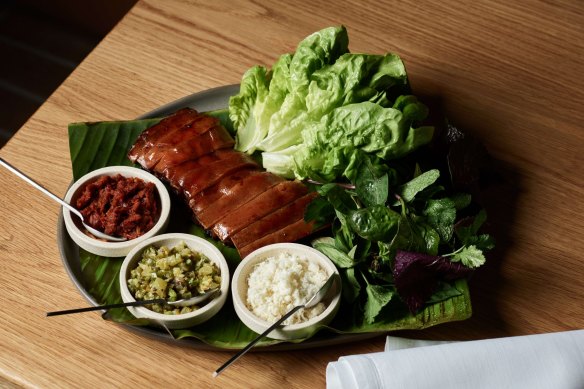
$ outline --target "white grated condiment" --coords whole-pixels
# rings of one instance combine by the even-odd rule
[[[327,273],[318,265],[301,256],[287,252],[283,252],[275,256],[269,257],[254,266],[247,280],[248,287],[246,305],[257,317],[268,322],[274,322],[294,307],[305,303],[319,290],[326,281],[328,277]],[[325,304],[320,303],[309,309],[301,309],[282,323],[287,325],[300,323],[317,316],[325,310]]]

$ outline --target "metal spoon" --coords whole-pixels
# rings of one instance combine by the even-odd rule
[[[219,288],[215,288],[205,292],[205,293],[187,299],[183,299],[175,301],[169,301],[165,299],[159,299],[122,303],[88,307],[66,310],[47,312],[46,317],[78,313],[99,310],[105,310],[113,308],[118,308],[132,306],[140,306],[152,304],[167,304],[173,306],[184,307],[199,304],[214,296],[219,290]]]
[[[244,348],[234,355],[213,373],[213,377],[215,377],[251,349],[256,343],[275,329],[283,322],[300,309],[305,308],[311,308],[317,304],[325,298],[329,290],[334,283],[336,278],[336,273],[333,273],[318,291],[306,303],[294,307],[261,334],[254,339]]]
[[[104,233],[93,228],[85,223],[83,215],[75,208],[48,190],[26,175],[18,169],[7,162],[4,159],[0,158],[0,164],[19,177],[31,185],[62,205],[74,214],[79,217],[84,227],[92,234],[96,237],[99,238],[114,242],[119,242],[126,241],[128,238],[120,237],[115,237]]]

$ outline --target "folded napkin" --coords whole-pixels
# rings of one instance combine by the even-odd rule
[[[327,389],[345,389],[349,388],[372,389],[383,389],[406,388],[410,389],[433,388],[465,389],[470,388],[531,388],[584,389],[584,330],[574,331],[463,342],[449,342],[419,341],[400,338],[388,337],[385,352],[342,357],[336,362],[329,363],[326,370]]]

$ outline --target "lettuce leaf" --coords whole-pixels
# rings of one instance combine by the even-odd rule
[[[399,158],[409,153],[422,145],[429,143],[432,139],[433,127],[412,127],[412,122],[401,110],[394,108],[384,108],[377,104],[369,102],[362,102],[341,107],[334,110],[320,121],[307,127],[302,133],[303,147],[294,153],[293,162],[290,167],[298,179],[309,178],[320,180],[330,181],[343,176],[354,182],[357,170],[363,158],[363,152],[375,155],[386,160]],[[422,104],[416,101],[406,106]]]
[[[358,148],[368,153],[375,153],[383,158],[398,158],[431,139],[432,132],[425,127],[414,133],[407,128],[415,121],[423,120],[428,110],[412,96],[402,96],[392,102],[388,98],[388,91],[393,88],[404,93],[410,91],[405,67],[399,56],[390,53],[383,55],[353,54],[348,52],[348,36],[345,28],[341,26],[323,29],[309,36],[299,43],[295,53],[281,56],[270,71],[260,66],[253,67],[244,74],[239,95],[231,97],[229,111],[237,133],[236,149],[252,154],[257,150],[264,151],[262,156],[264,168],[276,174],[288,177],[325,177],[329,179],[341,176],[343,171],[351,172],[358,167],[357,160]],[[322,139],[330,136],[331,132],[350,141],[354,135],[358,141],[348,149],[341,145],[329,150],[322,148],[316,136],[317,131]],[[387,117],[392,117],[391,142],[385,134]],[[356,120],[362,123],[358,130],[347,131]],[[309,159],[307,163],[298,163],[305,158]],[[370,131],[372,136],[360,133]],[[391,111],[379,111],[383,107]],[[320,131],[325,126],[328,132]]]

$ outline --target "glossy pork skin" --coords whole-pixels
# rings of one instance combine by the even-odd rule
[[[266,172],[262,172],[261,174],[248,176],[241,180],[227,191],[218,199],[200,211],[195,213],[199,221],[204,228],[210,228],[227,217],[227,213],[237,212],[240,207],[252,201],[257,197],[261,195],[274,186],[285,181],[282,178]],[[196,205],[192,203],[191,208]]]
[[[312,200],[318,196],[315,192],[311,192],[282,207],[250,224],[232,236],[231,239],[236,248],[242,248],[251,244],[255,241],[280,230],[287,227],[291,221],[295,222],[304,218],[305,209]]]
[[[215,235],[225,242],[228,238],[233,234],[239,231],[251,223],[297,199],[309,192],[305,185],[297,181],[283,181],[231,212],[226,212],[224,217],[214,225],[212,230]]]
[[[187,108],[180,110],[166,118],[162,120],[158,123],[142,132],[128,153],[128,158],[133,162],[139,164],[146,169],[149,169],[146,159],[147,152],[155,145],[158,144],[160,138],[172,133],[194,121],[199,117],[198,113],[194,110]]]
[[[193,214],[193,219],[225,242],[234,243],[243,257],[252,250],[270,243],[295,241],[312,233],[312,224],[303,221],[304,210],[317,194],[310,193],[305,185],[298,181],[289,181],[265,171],[247,154],[233,150],[234,140],[216,118],[200,114],[189,107],[176,112],[143,132],[128,153],[128,158],[155,174],[170,185],[176,193],[186,201]]]

